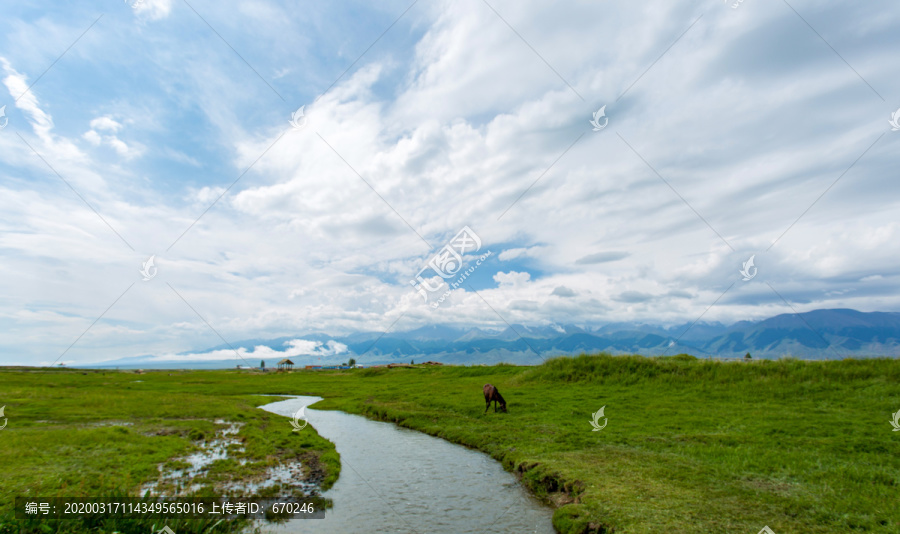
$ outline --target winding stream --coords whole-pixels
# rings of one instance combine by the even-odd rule
[[[305,409],[306,418],[320,435],[334,443],[341,456],[342,469],[338,481],[324,496],[333,499],[333,508],[326,511],[324,519],[294,520],[279,526],[265,525],[264,532],[293,533],[445,533],[449,534],[505,532],[551,534],[555,532],[551,523],[552,511],[528,493],[515,477],[489,456],[419,432],[341,412]],[[264,410],[287,417],[322,398],[304,396],[260,406]]]

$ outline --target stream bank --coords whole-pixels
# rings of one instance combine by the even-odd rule
[[[265,528],[269,532],[331,533],[336,532],[446,533],[450,534],[481,533],[488,531],[545,534],[553,534],[552,510],[528,492],[516,478],[488,455],[420,432],[342,412],[305,408],[306,419],[322,437],[333,442],[341,458],[341,475],[332,488],[322,495],[334,503],[321,520],[294,520],[282,525]],[[290,418],[299,410],[318,401],[320,397],[296,397],[259,407],[265,410]]]

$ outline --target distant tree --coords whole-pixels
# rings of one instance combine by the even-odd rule
[[[410,364],[413,365],[414,365],[414,360],[411,360]]]
[[[752,359],[751,354],[748,352],[747,352],[744,357],[745,360],[749,360]]]
[[[265,369],[265,362],[266,361],[262,360],[261,361],[260,367],[263,369]]]
[[[348,365],[352,367],[353,366],[355,366],[356,362],[356,360],[352,358],[348,360]]]

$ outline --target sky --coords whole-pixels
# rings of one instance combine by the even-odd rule
[[[731,322],[824,308],[900,312],[897,174],[900,121],[900,4],[887,0],[856,2],[771,1],[521,2],[506,0],[335,2],[160,0],[34,2],[5,4],[0,31],[0,365],[75,364],[138,356],[188,353],[245,339],[297,336],[284,350],[292,354],[333,354],[341,346],[304,340],[303,334],[407,330],[431,324],[504,328],[509,324],[595,326],[624,320],[679,325],[693,320]]]

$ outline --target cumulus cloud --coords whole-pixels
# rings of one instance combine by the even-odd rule
[[[102,116],[94,119],[90,122],[90,125],[93,130],[106,131],[114,133],[121,129],[122,125],[110,117],[106,116]]]
[[[558,286],[552,291],[551,295],[567,298],[575,297],[578,294],[573,290],[564,286]]]
[[[227,10],[203,12],[261,76],[245,68],[227,46],[187,47],[182,26],[148,22],[172,16],[171,0],[142,0],[134,27],[87,34],[36,86],[28,65],[50,64],[68,44],[10,50],[2,60],[4,86],[17,101],[10,123],[91,205],[74,196],[15,135],[0,136],[5,173],[0,184],[0,245],[6,250],[0,280],[9,304],[0,306],[0,344],[6,354],[62,353],[133,280],[142,261],[156,252],[161,272],[155,281],[135,285],[69,352],[81,359],[93,354],[172,354],[221,342],[163,283],[169,283],[228,340],[408,328],[439,322],[483,326],[556,322],[595,324],[621,319],[668,322],[752,319],[792,311],[763,284],[769,283],[794,306],[900,310],[896,284],[898,185],[893,176],[896,143],[883,102],[792,11],[775,4],[746,4],[739,10],[678,0],[653,4],[517,4],[503,0],[491,3],[542,56],[538,57],[486,5],[444,1],[415,8],[327,92],[321,94],[371,41],[369,35],[340,33],[341,8],[324,4],[313,13],[282,1],[243,5],[240,18]],[[803,13],[882,95],[900,94],[900,57],[884,52],[900,41],[886,21],[899,19],[900,7],[883,1],[870,10],[843,0],[827,7],[808,5]],[[438,310],[431,310],[408,283],[434,253],[466,224],[478,231],[485,250],[497,250],[469,279],[479,294],[460,286]],[[33,35],[77,35],[83,28],[67,27],[73,8],[66,6],[45,16],[12,21],[22,42],[39,42]],[[386,6],[364,6],[373,26],[388,27],[398,16]],[[289,130],[289,113],[305,104],[309,127]],[[610,124],[594,133],[587,120],[604,103]],[[759,275],[742,283],[739,268],[754,253]],[[101,47],[106,68],[98,70],[90,61]],[[669,50],[669,45],[701,14],[705,15]]]
[[[249,350],[243,347],[239,347],[234,350],[224,349],[198,353],[164,354],[156,355],[151,359],[159,361],[203,361],[232,360],[238,358],[246,360],[254,365],[260,360],[274,360],[302,356],[325,357],[347,353],[349,348],[342,343],[332,340],[324,342],[301,339],[294,339],[283,343],[287,347],[283,350],[279,350],[263,345],[259,345]]]
[[[131,0],[131,4],[136,14],[144,18],[151,20],[159,20],[168,17],[171,12],[172,4],[172,0]]]
[[[84,133],[82,137],[94,146],[99,146],[104,144],[114,149],[120,156],[129,157],[139,156],[140,150],[137,146],[130,146],[117,137],[116,133],[123,127],[121,123],[108,116],[102,116],[91,120],[90,125],[91,129]]]
[[[519,287],[523,286],[529,282],[531,275],[526,272],[521,272],[512,271],[508,272],[498,272],[492,278],[501,286]]]

